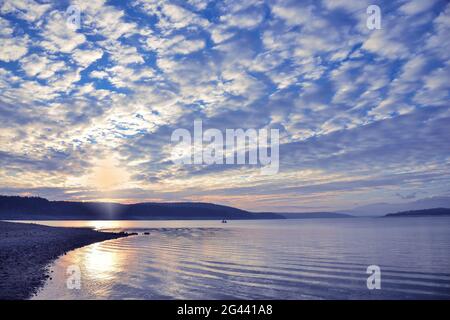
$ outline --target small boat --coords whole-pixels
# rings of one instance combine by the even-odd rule
[[[227,220],[224,219],[223,218],[222,223],[227,223]]]

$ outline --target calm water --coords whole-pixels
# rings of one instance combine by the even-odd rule
[[[35,298],[40,299],[260,299],[397,299],[438,298],[450,299],[450,218],[363,218],[359,219],[324,219],[261,221],[230,221],[227,225],[214,221],[156,221],[134,222],[115,221],[109,222],[39,222],[45,224],[63,226],[89,226],[99,229],[120,229],[139,231],[139,235],[95,244],[74,250],[59,259],[52,265],[52,278]],[[367,277],[366,270],[369,265],[378,265],[381,269],[381,290],[368,290],[366,284]],[[66,270],[70,265],[78,265],[81,271],[81,289],[68,289]],[[149,231],[150,235],[141,235],[145,231]]]

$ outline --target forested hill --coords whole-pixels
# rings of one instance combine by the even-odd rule
[[[416,210],[410,211],[406,211],[394,213],[391,213],[384,216],[386,217],[418,217],[439,216],[450,216],[450,208],[434,208],[430,209]]]
[[[284,219],[284,217],[274,213],[254,213],[232,207],[207,203],[184,202],[174,203],[147,203],[127,204],[92,202],[52,201],[38,197],[0,196],[0,220],[156,220],[160,219],[179,220],[212,219]]]

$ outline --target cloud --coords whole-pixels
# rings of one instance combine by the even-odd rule
[[[36,54],[32,54],[27,56],[20,61],[22,68],[28,76],[35,77],[42,79],[47,79],[53,76],[57,72],[62,71],[66,69],[66,64],[62,61],[53,60],[45,56],[40,55]]]
[[[25,20],[29,22],[33,22],[40,19],[44,14],[47,11],[51,8],[51,4],[41,4],[32,0],[17,0],[15,1],[4,1],[1,5],[0,12],[3,14],[9,14],[11,13],[15,15],[19,18]]]
[[[450,65],[448,62],[444,67],[436,69],[432,72],[424,77],[423,76],[423,81],[424,85],[419,91],[415,93],[413,100],[418,103],[422,105],[429,106],[441,106],[446,107],[447,105],[446,101],[450,96],[450,85],[448,81],[450,74]]]
[[[103,51],[100,49],[96,49],[92,50],[78,50],[74,51],[72,56],[77,63],[78,64],[83,67],[87,67],[88,66],[103,56]]]
[[[157,51],[161,56],[168,55],[182,54],[184,55],[196,52],[204,48],[205,46],[205,41],[202,39],[187,39],[186,37],[179,35],[172,37],[168,38],[152,37],[148,37],[146,41],[147,47],[151,50]]]
[[[411,1],[407,2],[400,7],[399,10],[400,12],[405,14],[408,15],[415,15],[429,10],[436,4],[437,0],[419,0],[415,1]]]
[[[12,24],[7,20],[1,17],[0,18],[0,41],[2,42],[2,46],[0,48],[0,61],[10,62],[19,60],[22,57],[27,54],[28,50],[29,42],[29,37],[26,35],[18,35],[14,36],[14,28]],[[6,4],[3,5],[6,6]]]
[[[0,50],[0,60],[7,62],[15,61],[18,60],[25,55],[28,51],[28,46],[27,42],[28,42],[26,37],[22,38],[11,38],[1,39],[2,43]]]
[[[139,69],[135,69],[124,66],[118,65],[113,67],[105,69],[104,71],[91,71],[91,77],[96,78],[103,79],[107,80],[117,87],[127,88],[132,87],[135,82],[148,80],[154,78],[154,69],[146,67]]]
[[[361,10],[361,8],[363,12],[370,4],[370,1],[365,0],[361,1],[360,0],[356,1],[346,0],[323,0],[323,5],[326,9],[331,10],[338,10],[336,9],[344,10],[349,12],[353,12]]]
[[[8,37],[12,35],[13,33],[13,29],[11,25],[8,20],[4,19],[1,16],[0,19],[0,36],[3,37]]]
[[[366,50],[372,53],[379,55],[384,56],[391,59],[398,59],[405,58],[409,54],[408,47],[403,44],[402,41],[399,41],[400,33],[396,35],[391,28],[385,28],[387,29],[377,30],[363,43],[362,49]]]
[[[256,27],[263,21],[264,17],[264,12],[256,8],[254,9],[248,10],[227,15],[220,16],[221,22],[229,27],[234,27],[244,29],[252,29]]]
[[[185,39],[183,40],[178,42],[171,47],[169,52],[173,54],[188,54],[199,51],[205,47],[205,42],[202,40],[189,40]]]
[[[310,6],[303,6],[298,4],[293,1],[278,1],[280,2],[275,2],[271,8],[272,13],[277,17],[284,21],[288,26],[299,26],[301,25],[310,28],[312,28],[311,24],[320,25],[325,22],[321,19],[313,19],[318,17],[313,13],[314,7]]]
[[[204,28],[208,27],[209,23],[207,19],[201,17],[188,9],[170,2],[162,1],[142,1],[140,0],[135,2],[135,5],[148,15],[156,15],[159,19],[157,26],[162,29],[166,33],[171,33],[171,30],[175,30],[190,27],[199,27]]]
[[[235,32],[230,31],[226,26],[222,25],[217,25],[219,26],[214,26],[211,31],[211,39],[212,39],[214,43],[218,44],[227,40],[231,38],[235,35]]]
[[[202,0],[177,1],[137,0],[130,4],[93,0],[70,2],[82,11],[81,26],[75,30],[66,24],[64,5],[27,1],[2,2],[0,9],[0,121],[1,190],[33,193],[40,191],[62,198],[71,197],[92,200],[105,195],[95,190],[89,181],[93,171],[103,160],[111,161],[127,172],[130,181],[109,193],[120,199],[196,200],[228,203],[251,209],[320,207],[347,208],[355,202],[400,201],[397,195],[448,193],[448,135],[449,65],[449,5],[444,1],[381,1],[382,30],[368,30],[366,25],[368,1],[313,1],[263,0],[213,2]],[[172,130],[190,127],[196,118],[202,119],[206,128],[279,128],[281,141],[279,174],[272,177],[260,177],[258,168],[250,166],[177,166],[170,161]]]
[[[134,63],[139,64],[144,63],[144,59],[138,51],[136,47],[132,46],[125,45],[119,42],[113,41],[115,42],[110,42],[104,45],[106,50],[110,55],[110,59],[117,64],[124,65],[132,64]]]
[[[105,0],[95,0],[91,1],[75,0],[72,4],[80,9],[82,16],[82,28],[86,30],[90,34],[102,36],[109,41],[115,41],[122,37],[130,36],[139,32],[136,23],[125,21],[125,12],[115,7],[116,6],[107,5]]]
[[[447,49],[450,44],[450,40],[447,35],[450,30],[450,19],[448,19],[450,12],[450,5],[447,5],[433,21],[433,31],[426,40],[425,47],[428,50],[434,55],[439,57],[444,60],[450,59],[450,53]]]
[[[71,27],[70,27],[66,21],[66,19],[62,13],[58,11],[52,11],[48,16],[42,32],[44,40],[39,45],[51,52],[55,52],[70,53],[77,47],[85,42],[86,38],[83,34],[79,33]]]

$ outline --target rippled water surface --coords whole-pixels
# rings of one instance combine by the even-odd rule
[[[450,218],[362,218],[358,219],[318,219],[263,221],[230,221],[227,225],[214,221],[155,221],[125,222],[121,221],[105,222],[44,222],[53,225],[90,226],[100,229],[123,229],[140,232],[137,236],[102,242],[71,251],[57,260],[52,266],[52,278],[35,298],[40,299],[376,299],[384,298],[395,299],[439,298],[450,299]],[[378,265],[381,269],[381,290],[368,290],[366,269],[369,265]],[[81,289],[67,289],[67,267],[77,265],[81,271]]]

